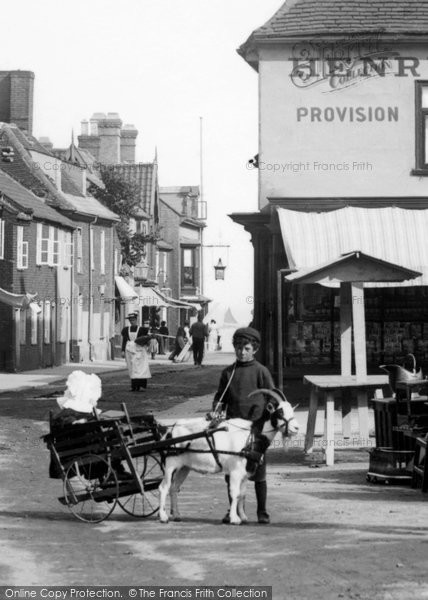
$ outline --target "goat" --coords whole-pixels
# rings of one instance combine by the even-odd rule
[[[171,438],[190,435],[206,430],[209,435],[188,441],[182,441],[172,446],[178,452],[166,456],[164,477],[159,487],[160,493],[160,503],[159,514],[160,522],[165,523],[169,520],[166,510],[166,499],[169,491],[171,500],[171,520],[180,520],[177,495],[190,470],[205,474],[210,474],[222,472],[229,476],[229,490],[231,499],[230,512],[230,523],[236,525],[248,520],[244,511],[245,488],[248,475],[246,470],[247,456],[242,452],[250,441],[252,421],[236,418],[222,421],[222,427],[209,434],[206,418],[180,419],[175,423],[170,434]],[[264,414],[265,421],[262,432],[268,447],[279,430],[284,438],[297,433],[299,428],[291,405],[282,394],[266,389],[260,389],[250,394],[262,393],[270,396]]]

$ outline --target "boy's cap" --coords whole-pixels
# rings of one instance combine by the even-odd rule
[[[133,313],[129,313],[127,317],[127,319],[136,318],[138,318],[138,314],[135,312]]]
[[[260,344],[261,340],[260,333],[255,329],[251,327],[247,327],[243,328],[240,328],[236,330],[233,336],[233,344],[239,340],[244,340]]]

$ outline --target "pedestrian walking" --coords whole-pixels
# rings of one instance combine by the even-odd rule
[[[217,415],[224,410],[227,419],[236,418],[248,419],[253,422],[252,431],[254,435],[254,450],[261,455],[261,462],[247,461],[247,472],[251,472],[249,480],[254,481],[257,504],[257,510],[258,522],[264,524],[270,523],[270,517],[266,509],[267,494],[266,473],[266,461],[264,455],[266,448],[263,437],[261,433],[264,423],[262,419],[266,404],[265,397],[261,394],[248,398],[249,394],[259,388],[274,389],[274,384],[269,370],[255,359],[255,354],[260,346],[260,333],[252,327],[236,329],[232,340],[236,357],[236,362],[223,370],[213,404],[213,409]],[[223,518],[223,523],[230,523],[229,512]],[[226,482],[229,487],[229,476],[226,476]]]
[[[187,340],[186,334],[183,326],[179,326],[177,330],[175,341],[175,345],[174,349],[171,353],[168,358],[170,360],[175,361],[175,358],[179,355],[186,344]]]
[[[208,334],[207,326],[203,322],[203,314],[199,313],[197,321],[191,325],[190,330],[190,335],[192,339],[192,345],[194,361],[195,366],[202,366],[202,364],[204,353],[204,345],[207,338]]]
[[[147,385],[147,379],[151,377],[148,360],[148,344],[149,342],[148,329],[137,325],[137,313],[129,313],[128,318],[130,325],[122,329],[122,354],[125,358],[131,383],[131,391],[140,391],[140,389],[146,389]]]
[[[217,349],[218,335],[218,331],[216,321],[212,318],[208,327],[208,350],[213,351]]]
[[[150,337],[148,345],[148,352],[150,353],[152,360],[155,359],[156,355],[157,354],[159,350],[159,346],[157,336],[158,338],[157,333],[155,328],[152,328],[150,333]]]

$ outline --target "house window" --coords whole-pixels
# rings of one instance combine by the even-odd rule
[[[39,265],[59,265],[60,257],[60,249],[59,230],[55,227],[39,223],[37,225],[37,242],[36,263]]]
[[[160,285],[164,286],[168,278],[168,254],[169,253],[157,250],[156,253],[156,277],[157,281]]]
[[[105,232],[101,230],[100,235],[100,272],[101,274],[105,274]]]
[[[194,248],[182,248],[182,276],[181,278],[183,287],[198,287],[198,278],[197,249],[193,247]]]
[[[5,221],[2,219],[0,219],[0,259],[4,259],[4,229]]]
[[[28,269],[28,241],[23,241],[24,233],[24,226],[17,226],[17,269]]]
[[[62,263],[64,267],[72,267],[73,263],[73,254],[74,252],[72,235],[71,232],[63,232],[64,239],[63,252],[63,256]]]
[[[420,174],[428,175],[428,80],[415,82],[416,90],[415,88],[416,98],[416,114],[415,116],[416,132],[415,138],[416,142],[416,167],[414,174],[422,175]]]
[[[114,249],[114,275],[118,275],[119,271],[119,254],[117,249]]]
[[[81,228],[77,228],[76,235],[76,265],[77,271],[78,273],[82,273],[82,263],[83,249],[82,230]]]

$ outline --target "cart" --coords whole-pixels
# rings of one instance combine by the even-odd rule
[[[159,424],[152,415],[134,415],[130,418],[124,404],[122,413],[118,412],[115,418],[97,418],[93,421],[72,425],[58,432],[51,432],[43,437],[51,456],[52,462],[59,477],[63,482],[63,495],[59,499],[77,519],[90,523],[98,523],[108,518],[117,506],[130,515],[137,518],[146,518],[155,514],[159,508],[159,486],[163,478],[165,457],[169,454],[179,452],[174,444],[202,437],[209,439],[220,428],[212,428],[190,435],[173,438],[164,438],[167,428]]]

